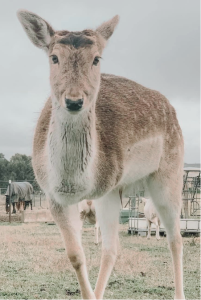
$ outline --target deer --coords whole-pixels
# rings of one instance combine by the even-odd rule
[[[183,176],[183,164],[184,146],[182,132],[178,122],[175,110],[167,98],[157,91],[152,90],[124,77],[101,73],[100,69],[102,53],[109,39],[112,35],[119,21],[118,15],[103,23],[95,29],[86,29],[82,31],[55,30],[49,23],[36,14],[25,10],[20,10],[17,14],[20,22],[32,43],[46,52],[49,60],[50,70],[50,82],[51,92],[40,114],[34,134],[32,163],[37,181],[47,197],[52,215],[59,228],[65,244],[67,255],[76,273],[83,299],[102,299],[117,256],[118,240],[118,227],[120,203],[119,198],[119,190],[125,193],[127,189],[141,180],[145,180],[157,212],[166,229],[168,241],[173,263],[175,286],[175,299],[184,299],[182,256],[183,248],[180,227],[181,195]],[[78,203],[84,199],[94,200],[97,218],[102,236],[102,250],[100,268],[94,291],[91,287],[88,276],[85,256],[83,250],[80,233]]]

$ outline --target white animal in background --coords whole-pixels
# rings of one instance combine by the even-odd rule
[[[160,220],[153,205],[152,200],[148,198],[141,197],[141,198],[144,203],[144,212],[147,222],[148,228],[148,232],[147,239],[150,239],[151,235],[151,225],[152,223],[156,225],[156,239],[159,240],[160,238],[159,232],[160,226]]]
[[[96,218],[96,215],[95,208],[93,200],[84,200],[78,203],[78,205],[79,213],[80,211],[81,228],[82,230],[83,222],[86,221],[90,223],[90,224],[95,225],[94,231],[95,235],[95,244],[98,245],[99,241],[99,226],[98,222]]]

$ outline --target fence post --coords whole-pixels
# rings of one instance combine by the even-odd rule
[[[42,192],[40,190],[40,208],[41,206],[41,194]]]
[[[9,180],[9,221],[11,224],[11,180]]]

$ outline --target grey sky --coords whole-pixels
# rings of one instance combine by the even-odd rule
[[[1,62],[0,75],[0,106],[1,110],[0,127],[0,152],[4,153],[8,160],[15,153],[31,155],[32,151],[32,142],[35,125],[41,109],[50,92],[48,59],[43,51],[37,48],[30,42],[16,16],[16,10],[23,8],[36,13],[45,19],[56,29],[81,30],[88,28],[94,29],[102,23],[117,14],[120,14],[120,22],[114,34],[111,38],[103,54],[102,67],[102,72],[110,73],[127,77],[143,85],[159,91],[167,97],[176,109],[180,124],[182,128],[185,141],[185,162],[190,163],[200,162],[200,133],[199,128],[200,114],[199,110],[200,52],[200,28],[199,21],[200,17],[199,0],[192,0],[106,0],[99,1],[89,0],[82,1],[60,0],[36,0],[32,1],[24,0],[1,0],[0,23],[0,38],[1,42],[0,53]]]

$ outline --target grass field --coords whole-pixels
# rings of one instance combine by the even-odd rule
[[[27,224],[21,223],[0,223],[0,238],[1,242],[0,251],[1,260],[0,275],[0,299],[75,299],[81,297],[75,274],[67,258],[59,231],[56,225],[49,225],[46,223]],[[162,237],[160,241],[156,241],[154,235],[150,241],[143,237],[129,236],[127,233],[128,224],[119,226],[120,236],[120,245],[119,253],[116,264],[109,281],[105,294],[105,298],[112,299],[173,299],[174,292],[173,275],[170,253],[168,249],[166,238]],[[184,280],[186,299],[200,299],[200,238],[191,238],[183,238],[184,244]],[[89,226],[85,226],[83,233],[83,244],[86,255],[90,281],[94,288],[99,268],[101,249],[101,245],[97,246],[94,243],[93,228]]]

